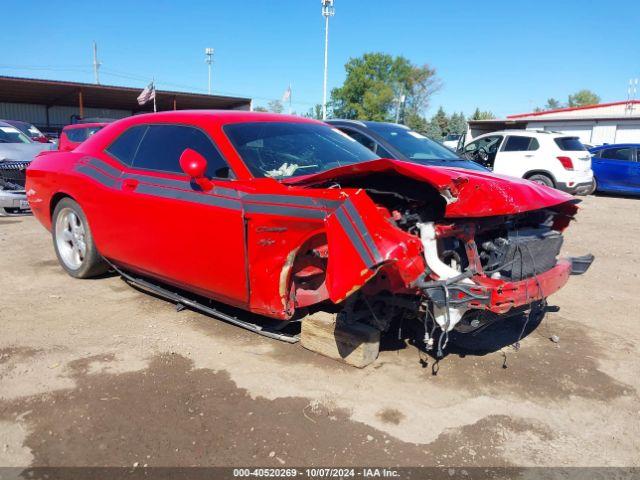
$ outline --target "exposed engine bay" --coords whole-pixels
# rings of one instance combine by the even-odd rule
[[[446,347],[449,332],[453,330],[464,333],[473,332],[511,313],[528,311],[531,315],[544,309],[546,297],[564,283],[570,273],[582,273],[593,260],[592,256],[575,260],[576,265],[582,263],[582,271],[570,261],[558,259],[563,241],[562,232],[573,218],[576,211],[574,202],[516,214],[474,218],[448,218],[445,214],[447,205],[458,200],[448,191],[441,192],[414,179],[382,173],[373,173],[318,185],[325,188],[352,188],[364,190],[388,221],[407,234],[420,239],[425,268],[422,276],[406,288],[400,290],[391,268],[381,267],[375,277],[356,293],[346,299],[340,314],[343,321],[368,323],[382,331],[387,331],[394,321],[417,320],[424,324],[424,341],[428,349],[433,347],[436,330],[440,332],[437,345],[439,356]]]

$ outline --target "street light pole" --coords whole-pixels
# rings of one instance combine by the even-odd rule
[[[214,49],[207,47],[209,48],[205,48],[205,62],[207,63],[208,67],[208,94],[211,95],[211,89],[212,67],[212,58],[214,53]]]
[[[325,37],[324,60],[323,94],[322,109],[322,117],[324,121],[327,116],[327,88],[328,66],[328,51],[329,29],[329,18],[335,14],[334,4],[334,0],[321,0],[322,6],[322,14],[325,18]]]

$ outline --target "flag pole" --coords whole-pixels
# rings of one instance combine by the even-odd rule
[[[154,113],[158,112],[157,111],[156,104],[156,97],[157,93],[155,83],[155,77],[153,77],[152,82],[153,93],[154,93],[153,97],[153,101]]]
[[[290,116],[292,113],[292,96],[291,83],[289,83],[289,108],[288,112]]]

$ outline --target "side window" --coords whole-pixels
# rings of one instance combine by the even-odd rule
[[[531,137],[519,136],[508,136],[502,151],[508,152],[521,151],[527,151],[531,142]]]
[[[184,150],[188,148],[195,150],[206,158],[208,166],[206,175],[211,178],[230,178],[232,172],[212,142],[205,133],[194,127],[179,125],[142,125],[133,127],[122,134],[107,150],[111,154],[124,163],[131,165],[137,168],[155,170],[176,173],[183,173],[179,163],[179,159]]]
[[[632,161],[633,159],[632,152],[632,148],[628,147],[626,148],[616,148],[606,149],[602,151],[601,157],[607,159],[627,161]]]
[[[141,140],[148,127],[145,125],[141,125],[130,128],[123,133],[105,150],[111,155],[123,163],[129,165],[133,165],[133,160]]]
[[[532,137],[520,136],[508,136],[503,149],[504,152],[522,151],[528,151],[537,150],[539,147],[539,143],[537,139]]]
[[[341,128],[342,131],[351,137],[359,143],[375,153],[377,144],[371,139],[365,135],[355,130],[350,129],[346,128]]]
[[[530,151],[534,151],[539,149],[540,146],[538,140],[535,138],[531,138],[531,142],[530,142],[528,150]]]

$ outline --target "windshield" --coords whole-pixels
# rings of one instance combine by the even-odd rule
[[[278,179],[321,172],[344,165],[368,161],[379,158],[377,155],[337,129],[323,125],[304,123],[255,122],[251,123],[228,124],[224,128],[225,133],[248,168],[255,177],[269,177]]]
[[[0,143],[26,143],[28,144],[32,142],[27,136],[14,127],[6,126],[0,126]]]
[[[431,163],[432,160],[461,160],[458,156],[450,150],[436,142],[402,125],[382,124],[371,123],[366,125],[382,137],[405,156],[409,159],[418,163]]]

